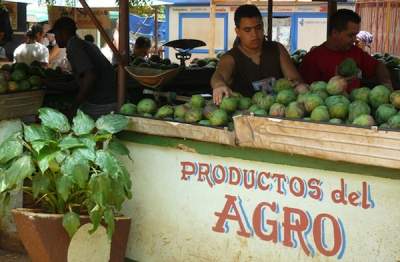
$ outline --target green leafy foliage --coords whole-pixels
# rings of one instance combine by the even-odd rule
[[[98,130],[107,132],[113,134],[117,133],[123,130],[128,124],[128,118],[122,115],[114,114],[111,114],[100,117],[96,122],[96,127]]]
[[[71,211],[65,214],[64,213],[63,221],[62,223],[64,228],[67,232],[71,238],[78,229],[80,225],[80,222],[79,215]]]
[[[23,146],[17,138],[17,135],[15,135],[10,137],[0,145],[0,164],[4,164],[8,162],[10,160],[22,154],[23,150]]]
[[[77,115],[73,120],[73,126],[72,128],[75,134],[79,136],[79,135],[83,135],[90,134],[93,129],[95,126],[95,122],[87,115],[82,112],[83,111],[78,110]]]
[[[68,132],[70,129],[70,125],[66,116],[58,111],[54,109],[50,108],[42,108],[40,109],[39,110],[39,117],[42,121],[42,125],[49,128],[59,132],[64,133]]]
[[[110,239],[114,231],[114,214],[120,210],[124,201],[132,197],[131,188],[132,183],[129,174],[118,159],[118,155],[129,156],[129,151],[122,142],[115,138],[114,134],[124,129],[128,123],[126,116],[110,114],[102,117],[96,122],[79,110],[71,125],[63,114],[51,108],[41,108],[38,113],[42,124],[23,125],[23,131],[11,136],[0,144],[0,206],[6,205],[10,198],[10,193],[22,189],[33,196],[34,201],[44,212],[64,214],[63,225],[69,236],[73,236],[80,225],[79,214],[89,214],[93,227],[90,232],[94,232],[102,221],[107,225],[107,232]],[[25,179],[32,180],[23,187]]]

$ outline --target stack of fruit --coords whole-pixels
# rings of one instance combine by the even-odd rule
[[[296,67],[298,67],[301,63],[304,57],[307,53],[307,51],[302,49],[299,49],[297,50],[291,54],[291,58]]]
[[[34,64],[30,66],[24,63],[16,63],[11,65],[6,64],[1,67],[0,74],[0,93],[6,93],[11,92],[24,91],[38,89],[42,87],[42,79],[44,75],[44,72],[40,66]]]
[[[309,86],[305,84],[294,86],[291,81],[284,79],[277,80],[273,87],[273,95],[262,92],[255,93],[252,98],[242,96],[235,93],[230,97],[225,97],[219,106],[214,105],[212,101],[207,101],[200,95],[193,95],[189,103],[175,106],[165,105],[159,108],[154,100],[146,98],[140,101],[137,105],[131,104],[125,104],[121,109],[122,113],[128,115],[139,115],[161,119],[211,126],[227,126],[232,127],[232,117],[237,115],[252,114],[259,116],[266,116],[337,124],[352,125],[367,127],[377,125],[381,128],[400,129],[400,91],[392,91],[384,85],[379,85],[371,89],[364,87],[353,90],[350,95],[346,93],[347,83],[346,77],[357,75],[358,69],[353,60],[349,59],[344,61],[338,68],[339,75],[332,77],[328,83],[321,81],[314,82]]]
[[[396,69],[400,70],[400,58],[398,57],[393,56],[387,53],[383,54],[377,53],[373,55],[374,58],[382,62],[390,69]]]
[[[160,56],[156,55],[152,55],[148,60],[145,60],[145,59],[141,57],[137,57],[133,59],[133,61],[129,64],[132,66],[147,68],[159,69],[164,70],[173,69],[179,67],[179,65],[175,63],[171,63],[170,59],[166,58],[161,60]]]

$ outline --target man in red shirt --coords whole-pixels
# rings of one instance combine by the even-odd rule
[[[311,83],[315,81],[327,81],[336,74],[338,65],[346,58],[352,58],[356,63],[358,67],[361,71],[361,75],[349,81],[347,92],[360,87],[360,82],[359,78],[386,85],[392,89],[392,84],[390,79],[390,75],[384,64],[381,63],[355,45],[357,35],[360,30],[360,25],[361,19],[358,14],[350,10],[344,9],[340,9],[334,14],[330,18],[331,23],[328,29],[328,38],[326,42],[310,51],[304,58],[299,70],[301,75],[306,83]]]

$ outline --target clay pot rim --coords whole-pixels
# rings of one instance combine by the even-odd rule
[[[62,218],[64,214],[42,213],[40,209],[20,208],[15,208],[10,211],[14,214],[22,214],[28,216],[44,218]],[[132,218],[125,216],[117,216],[116,215],[115,220],[129,220]],[[85,218],[89,219],[91,218],[87,215],[80,215],[80,218]]]

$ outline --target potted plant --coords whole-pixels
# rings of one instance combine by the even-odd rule
[[[41,124],[24,125],[22,131],[11,136],[0,145],[0,205],[6,206],[12,192],[23,191],[31,196],[38,210],[17,209],[12,211],[17,227],[18,233],[32,261],[67,261],[67,253],[70,240],[81,224],[89,222],[93,225],[89,233],[93,233],[102,223],[107,229],[107,234],[111,242],[111,250],[110,261],[123,261],[130,225],[130,219],[117,217],[124,201],[131,198],[131,180],[127,171],[117,158],[117,155],[129,155],[128,149],[114,136],[128,125],[128,119],[122,115],[114,114],[105,115],[95,121],[79,110],[70,124],[66,116],[52,108],[40,108],[39,113]],[[118,240],[123,242],[114,243]]]

